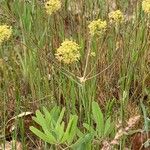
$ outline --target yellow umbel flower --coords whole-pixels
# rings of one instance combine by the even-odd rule
[[[47,14],[51,15],[51,14],[56,12],[57,11],[61,8],[61,1],[59,0],[48,0],[45,4],[45,6]]]
[[[66,39],[57,50],[56,54],[55,55],[57,59],[61,62],[61,61],[67,64],[74,63],[72,62],[78,61],[78,60],[80,57],[80,51],[79,53],[80,46],[76,43],[71,40]]]
[[[107,25],[106,21],[103,21],[99,19],[97,20],[95,20],[91,22],[88,26],[88,27],[90,30],[91,37],[92,36],[96,35],[100,36],[106,31]]]
[[[143,0],[142,4],[142,8],[145,13],[150,14],[150,0]]]
[[[12,28],[9,26],[5,25],[1,25],[0,28],[0,46],[2,42],[7,41],[10,37],[12,33]]]
[[[110,21],[118,24],[123,22],[124,21],[124,17],[123,13],[119,10],[115,10],[117,11],[110,12],[109,15],[108,13]]]

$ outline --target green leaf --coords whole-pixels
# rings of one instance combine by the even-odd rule
[[[144,120],[144,129],[148,134],[149,129],[149,125],[147,117],[147,112],[145,107],[142,101],[140,101],[141,106],[143,114]]]
[[[92,102],[92,111],[94,119],[94,120],[96,123],[99,137],[102,137],[104,132],[104,120],[103,115],[99,106],[98,103],[94,102]]]
[[[36,128],[32,126],[31,125],[30,129],[34,134],[44,141],[51,144],[55,144],[56,142],[55,138],[50,134],[48,135],[45,134]]]
[[[49,127],[52,120],[52,117],[49,111],[44,107],[43,106],[43,110],[46,122],[47,122],[48,127]]]
[[[76,149],[82,146],[82,144],[87,143],[91,141],[92,141],[93,137],[94,137],[93,134],[89,133],[87,134],[86,134],[81,137],[72,145],[71,144],[71,148]]]
[[[91,127],[93,126],[88,125],[90,124],[84,123],[83,122],[83,127],[87,129],[89,132],[94,134],[95,132],[95,130]]]
[[[65,110],[65,108],[63,108],[60,114],[56,124],[56,129],[58,125],[61,124],[64,114]]]
[[[71,115],[73,116],[70,116],[69,122],[65,133],[62,139],[62,143],[66,141],[70,144],[71,144],[73,140],[75,135],[76,135],[77,129],[77,123],[78,117],[75,115]]]
[[[60,111],[60,107],[57,106],[53,107],[53,108],[50,112],[50,113],[52,117],[55,122],[56,123],[59,117]]]
[[[82,137],[84,135],[79,129],[78,127],[77,130],[77,135],[78,137]]]
[[[42,123],[41,122],[38,118],[33,116],[32,119],[38,124]]]
[[[55,132],[57,135],[57,139],[61,144],[61,140],[64,135],[64,122],[62,122],[62,124],[57,125],[56,129],[55,127]]]
[[[44,133],[48,133],[49,132],[49,128],[47,123],[44,117],[43,118],[43,114],[38,110],[36,112],[36,116],[39,121],[40,121],[39,125],[41,126],[44,132]]]
[[[55,133],[57,137],[58,141],[62,141],[61,140],[64,134],[64,122],[61,124],[64,114],[65,110],[65,108],[63,108],[58,118],[57,122],[55,126]]]
[[[113,129],[113,124],[111,122],[111,118],[109,117],[106,121],[105,125],[104,134],[105,137],[109,135]]]

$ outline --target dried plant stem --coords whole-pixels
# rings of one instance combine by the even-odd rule
[[[80,79],[81,82],[85,82],[86,80],[86,76],[88,67],[89,61],[91,50],[91,36],[88,41],[87,49],[87,53],[85,66],[83,75]]]

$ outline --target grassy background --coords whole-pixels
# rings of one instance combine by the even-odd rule
[[[63,5],[61,10],[49,17],[44,10],[44,2],[36,0],[27,1],[23,0],[0,0],[0,20],[1,24],[7,24],[12,26],[13,30],[13,35],[10,40],[4,43],[0,48],[0,126],[4,127],[6,123],[11,117],[15,116],[24,111],[34,111],[44,106],[51,108],[56,104],[62,107],[66,106],[66,119],[68,120],[70,114],[77,114],[79,118],[79,127],[82,131],[82,122],[91,123],[91,105],[92,101],[97,101],[106,117],[110,116],[116,124],[118,119],[125,123],[130,117],[141,114],[140,100],[144,103],[149,113],[150,74],[149,57],[150,57],[149,46],[150,42],[149,29],[149,18],[143,12],[141,8],[141,2],[134,0],[122,0],[111,2],[108,0],[94,0],[96,1],[86,0],[77,1],[69,0],[63,0]],[[91,51],[95,52],[95,56],[90,56],[87,73],[88,80],[84,83],[80,83],[79,79],[83,74],[87,56],[88,34],[88,25],[91,20],[100,18],[108,21],[108,13],[115,9],[119,9],[125,14],[125,22],[117,27],[109,25],[107,30],[103,37],[98,39],[93,39],[91,45]],[[60,64],[55,58],[55,52],[65,38],[74,39],[81,47],[81,58],[79,62],[71,65]],[[141,117],[141,122],[137,128],[141,128],[144,126],[142,116]]]

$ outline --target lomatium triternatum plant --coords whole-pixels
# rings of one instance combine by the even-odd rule
[[[12,28],[9,26],[5,25],[1,25],[0,28],[0,45],[5,41],[7,41],[10,37],[12,33]]]
[[[150,14],[150,0],[143,0],[142,4],[142,8],[143,10],[146,14]]]
[[[149,21],[146,16],[150,15],[150,0],[144,0],[126,14],[130,3],[127,0],[123,6],[119,0],[113,9],[108,3],[107,6],[101,1],[84,0],[86,1],[63,0],[31,1],[17,1],[4,1],[0,2],[0,19],[3,18],[0,27],[0,60],[5,67],[0,67],[0,96],[5,100],[1,105],[7,105],[7,101],[12,100],[17,107],[12,108],[18,110],[13,113],[15,114],[29,107],[20,107],[22,102],[28,105],[37,103],[35,115],[32,119],[36,125],[30,126],[30,130],[45,143],[46,149],[64,149],[83,150],[100,149],[105,150],[126,148],[126,143],[129,143],[128,135],[131,134],[129,130],[141,119],[138,110],[135,115],[130,116],[129,101],[136,105],[139,110],[139,106],[135,104],[134,100],[144,99],[145,93],[148,98],[150,93],[149,86],[145,83],[149,77],[149,40]],[[5,114],[7,114],[7,107],[5,106],[2,114],[0,110],[0,117],[6,120]],[[77,5],[68,5],[73,1]],[[3,12],[1,14],[1,4],[5,5],[2,8]],[[149,141],[146,141],[148,146],[150,145]],[[133,13],[132,17],[127,15]],[[47,104],[47,107],[40,107]],[[72,12],[74,9],[78,13]],[[13,48],[13,52],[8,49]],[[119,122],[119,127],[115,126]],[[13,138],[18,137],[13,135]],[[23,137],[22,142],[25,141]]]
[[[90,31],[89,31],[91,36],[98,35],[98,36],[102,36],[104,32],[105,32],[107,28],[107,24],[106,21],[103,21],[100,19],[96,20],[95,20],[91,22],[88,26],[88,27]]]
[[[57,12],[61,7],[61,1],[59,0],[48,0],[45,4],[45,6],[47,14],[51,15],[53,13]]]
[[[61,62],[63,62],[67,64],[70,64],[79,60],[80,56],[80,51],[79,53],[80,46],[76,43],[70,40],[66,39],[56,51],[56,55],[55,53],[56,59],[57,59]]]
[[[117,11],[113,11],[108,14],[109,16],[109,18],[112,23],[119,24],[123,22],[124,20],[124,16],[120,10],[115,10]]]

